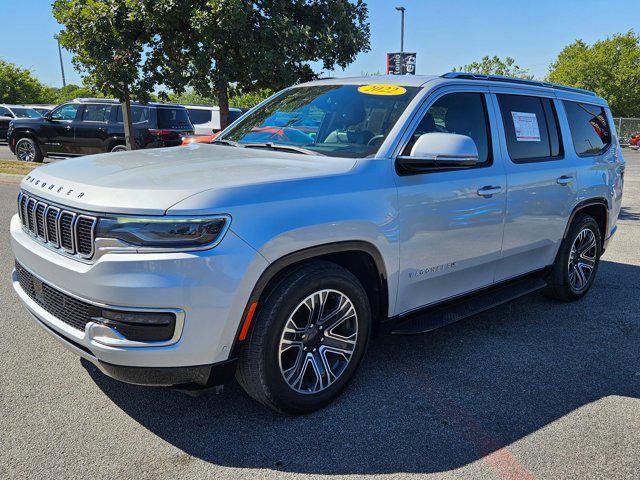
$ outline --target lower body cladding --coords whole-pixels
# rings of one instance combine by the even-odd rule
[[[229,230],[222,242],[212,250],[190,253],[115,253],[103,255],[93,265],[66,257],[47,247],[23,230],[17,215],[11,221],[11,242],[17,265],[13,275],[13,286],[21,300],[38,324],[75,353],[91,362],[107,375],[129,383],[149,385],[216,385],[224,383],[233,377],[235,363],[230,354],[245,306],[254,283],[267,264],[265,260]]]

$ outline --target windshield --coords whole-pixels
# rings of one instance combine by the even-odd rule
[[[378,149],[399,117],[419,90],[419,87],[402,87],[394,85],[323,85],[293,88],[283,93],[252,113],[247,115],[232,129],[227,132],[222,138],[243,144],[256,143],[269,143],[301,147],[324,155],[357,158],[372,156]]]
[[[42,116],[41,114],[32,108],[19,108],[13,107],[12,110],[14,114],[17,118],[38,118]]]

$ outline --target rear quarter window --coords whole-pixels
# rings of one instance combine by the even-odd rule
[[[498,94],[498,98],[509,156],[514,163],[524,163],[557,159],[563,155],[560,138],[557,117],[552,100],[548,98],[519,95]]]
[[[187,109],[188,113],[190,119],[193,124],[205,124],[210,122],[212,118],[211,114],[211,110],[199,109]]]
[[[567,118],[570,128],[573,143],[577,154],[581,156],[593,156],[601,153],[608,148],[611,143],[611,132],[606,117],[606,113],[603,107],[569,101],[564,101],[563,103],[567,114]]]
[[[157,108],[157,118],[158,128],[163,129],[190,129],[192,126],[187,110],[183,108]]]

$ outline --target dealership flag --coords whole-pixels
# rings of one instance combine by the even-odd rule
[[[397,52],[395,53],[387,53],[387,68],[386,70],[387,74],[399,75],[402,74],[410,74],[415,75],[416,61],[416,52]]]

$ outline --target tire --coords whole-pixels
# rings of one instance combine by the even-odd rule
[[[110,152],[116,152],[127,151],[127,149],[126,145],[116,145],[111,148]]]
[[[544,290],[545,296],[568,302],[580,299],[588,292],[592,285],[596,275],[602,251],[602,242],[601,233],[597,223],[594,218],[586,214],[578,213],[573,220],[566,237],[563,241],[551,270],[547,278],[548,287]]]
[[[329,404],[341,393],[353,376],[365,352],[371,329],[371,312],[366,292],[356,277],[344,268],[326,261],[314,261],[293,269],[280,278],[263,296],[247,338],[239,354],[239,363],[236,376],[240,384],[251,397],[276,411],[297,414],[313,412]],[[322,312],[315,320],[311,317],[309,305],[321,305],[331,313]],[[349,356],[331,349],[336,346],[350,352]],[[317,375],[317,368],[321,367],[321,374]]]
[[[18,140],[15,145],[14,149],[16,157],[21,161],[34,163],[42,163],[44,158],[42,153],[36,142],[32,138],[28,137],[23,137]]]

